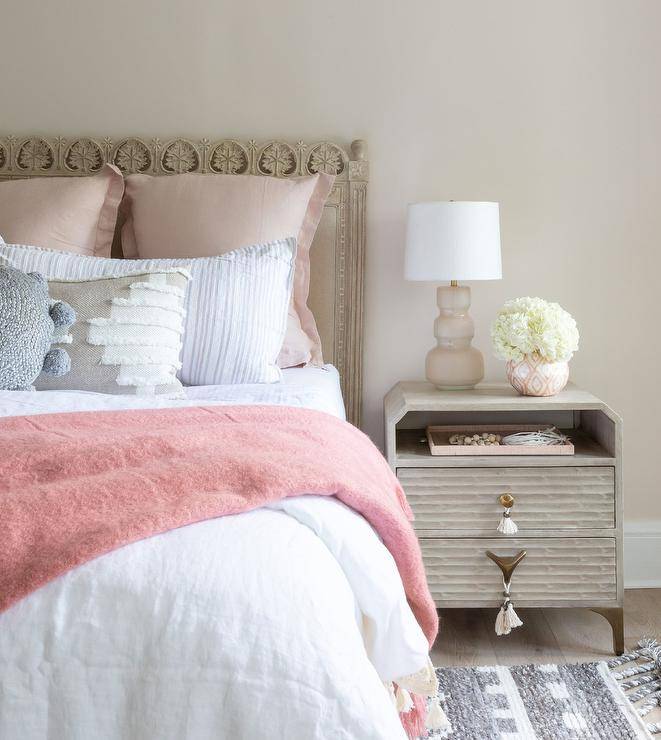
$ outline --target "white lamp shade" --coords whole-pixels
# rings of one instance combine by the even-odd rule
[[[450,201],[409,204],[405,260],[405,279],[416,281],[487,280],[502,278],[500,246],[499,203],[484,202]]]

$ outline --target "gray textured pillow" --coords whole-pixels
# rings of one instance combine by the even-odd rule
[[[173,397],[183,396],[183,388],[176,375],[181,365],[179,359],[182,343],[184,303],[189,274],[185,268],[172,268],[155,271],[140,271],[122,276],[80,280],[48,280],[51,298],[68,302],[76,310],[77,320],[67,336],[60,338],[71,358],[71,370],[67,375],[59,378],[41,376],[35,383],[37,390],[81,390],[114,394],[143,395],[166,394]]]
[[[0,390],[24,390],[33,389],[32,384],[41,371],[58,377],[69,371],[70,360],[65,350],[58,348],[50,349],[52,342],[68,329],[76,317],[71,307],[64,303],[50,300],[46,280],[39,272],[26,273],[13,267],[0,257]]]

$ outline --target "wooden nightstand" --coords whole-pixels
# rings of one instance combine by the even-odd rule
[[[384,399],[387,459],[399,478],[416,517],[414,524],[422,549],[429,586],[438,608],[500,607],[503,587],[501,571],[485,554],[490,550],[500,556],[511,556],[525,549],[526,555],[513,574],[511,594],[515,607],[586,607],[603,615],[612,626],[614,651],[619,655],[624,651],[622,538],[621,418],[596,397],[571,385],[554,398],[522,397],[508,385],[482,385],[473,390],[442,392],[425,382],[399,382]],[[575,446],[575,455],[541,456],[431,456],[425,433],[427,425],[513,424],[555,426],[569,434]],[[520,530],[512,537],[496,531],[503,508],[498,498],[505,492],[515,497],[511,515]]]

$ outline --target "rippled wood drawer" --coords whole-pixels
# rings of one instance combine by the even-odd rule
[[[499,538],[478,538],[442,539],[421,537],[420,542],[430,591],[437,605],[497,606],[502,600],[502,575],[499,569],[485,554],[488,549],[499,555],[513,555],[520,550],[526,550],[527,555],[516,569],[512,578],[512,597],[516,606],[570,606],[574,604],[617,601],[616,564],[616,540],[608,538],[559,538],[555,539]]]
[[[477,533],[494,532],[503,510],[497,498],[504,493],[511,493],[515,499],[512,515],[520,530],[569,529],[590,529],[613,528],[615,524],[615,476],[613,467],[567,467],[468,468],[398,468],[397,474],[416,517],[414,527],[419,531],[473,530]]]

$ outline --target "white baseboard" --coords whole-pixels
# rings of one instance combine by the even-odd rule
[[[625,588],[661,588],[661,520],[647,522],[633,522],[624,524],[624,582]]]

